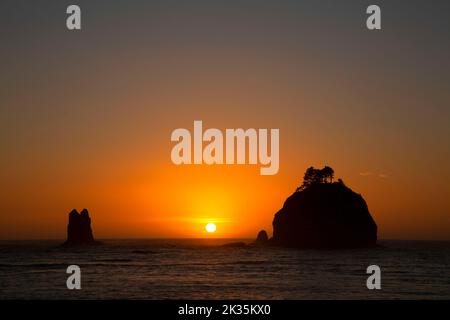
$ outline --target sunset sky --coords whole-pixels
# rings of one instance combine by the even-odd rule
[[[260,228],[272,233],[272,216],[301,182],[306,167],[328,165],[334,168],[336,176],[364,197],[377,224],[380,239],[450,239],[450,1],[376,1],[382,9],[382,31],[368,31],[365,26],[367,1],[233,1],[75,1],[82,8],[82,31],[68,31],[65,25],[67,1],[15,1],[0,2],[1,69],[0,74],[0,239],[65,238],[67,215],[72,208],[90,210],[95,238],[209,237],[204,228],[209,221],[218,225],[214,237],[255,237]],[[260,176],[259,165],[174,165],[171,161],[171,132],[177,128],[193,129],[193,120],[202,120],[204,128],[280,128],[280,170],[276,176]]]

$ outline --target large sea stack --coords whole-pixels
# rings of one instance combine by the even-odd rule
[[[377,226],[368,210],[367,204],[361,195],[354,192],[341,181],[333,182],[333,170],[327,166],[331,171],[327,172],[312,168],[307,171],[303,185],[286,200],[282,209],[276,213],[273,222],[273,233],[272,244],[289,247],[319,249],[358,248],[375,246],[377,239]]]
[[[69,214],[69,221],[67,231],[67,239],[64,245],[69,246],[79,245],[94,244],[95,242],[92,231],[91,226],[91,219],[87,210],[88,209],[83,209],[79,214],[77,210],[73,209]]]

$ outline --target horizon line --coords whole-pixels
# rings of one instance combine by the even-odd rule
[[[131,237],[127,238],[120,237],[116,238],[96,238],[95,241],[125,240],[248,240],[255,241],[256,238],[238,237],[144,237],[146,238],[138,237],[135,238]],[[0,242],[13,241],[59,241],[63,242],[66,241],[66,238],[34,238],[30,239],[0,239]],[[383,239],[378,239],[377,242],[380,241],[423,241],[446,242],[450,241],[450,238],[446,239],[392,239],[387,238]]]

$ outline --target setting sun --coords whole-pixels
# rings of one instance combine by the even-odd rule
[[[205,228],[208,233],[212,233],[216,231],[216,225],[213,223],[208,223],[205,227]]]

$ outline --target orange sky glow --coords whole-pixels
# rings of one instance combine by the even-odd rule
[[[2,151],[0,162],[0,239],[63,239],[66,234],[67,216],[72,208],[90,210],[95,238],[217,237],[232,238],[255,238],[258,231],[265,228],[271,234],[273,217],[284,201],[300,185],[306,167],[330,165],[351,189],[363,195],[377,224],[380,239],[450,239],[450,111],[449,66],[442,27],[416,34],[406,27],[368,35],[362,28],[355,28],[341,10],[310,9],[309,15],[288,6],[302,5],[293,3],[286,7],[264,8],[217,8],[212,3],[200,8],[170,8],[163,4],[145,11],[137,8],[134,16],[116,8],[106,14],[95,4],[89,4],[92,20],[82,32],[70,35],[56,26],[60,21],[44,18],[39,30],[28,24],[13,26],[19,36],[6,38],[0,58],[9,68],[4,71],[0,95],[0,140]],[[174,165],[171,161],[171,132],[178,127],[192,130],[193,120],[202,120],[205,128],[278,128],[280,132],[280,170],[275,176],[260,176],[259,165]],[[216,223],[216,233],[206,233],[206,223]],[[114,32],[107,28],[120,20],[122,25]],[[308,18],[332,13],[328,20]],[[24,10],[20,17],[37,13]],[[319,21],[328,21],[330,27],[324,27]]]

